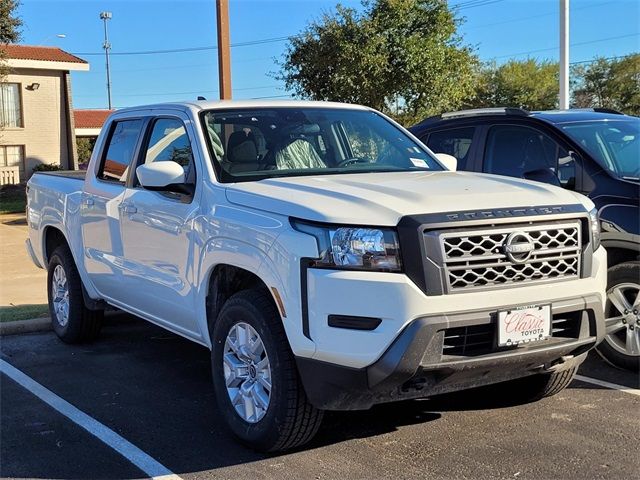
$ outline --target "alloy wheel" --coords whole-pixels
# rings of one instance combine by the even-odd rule
[[[620,283],[607,291],[607,303],[606,334],[605,341],[613,348],[620,353],[630,356],[640,356],[640,285],[633,283]]]
[[[65,271],[62,265],[56,265],[53,273],[51,285],[53,310],[57,321],[61,327],[65,327],[67,325],[69,318],[69,287]]]
[[[223,356],[224,374],[228,396],[237,414],[244,420],[250,423],[256,423],[262,419],[266,413],[269,405],[272,388],[270,362],[262,340],[254,328],[249,324],[241,322],[232,326],[226,338]]]

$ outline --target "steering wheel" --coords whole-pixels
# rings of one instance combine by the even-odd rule
[[[363,163],[370,163],[368,159],[353,157],[355,158],[350,158],[340,161],[337,166],[339,167],[343,167],[354,164]]]

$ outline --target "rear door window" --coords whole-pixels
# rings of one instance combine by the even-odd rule
[[[112,124],[111,130],[107,144],[106,152],[103,156],[102,161],[97,177],[102,180],[123,184],[125,185],[129,169],[134,157],[137,144],[143,123],[141,119],[117,121]]]
[[[430,133],[426,143],[432,152],[437,153],[443,153],[454,156],[458,161],[458,170],[465,170],[467,165],[471,149],[473,139],[476,127],[464,127],[437,131]]]
[[[498,125],[490,128],[488,135],[484,163],[484,172],[501,175],[524,178],[526,173],[547,169],[557,176],[562,186],[572,189],[575,185],[575,161],[566,149],[544,133],[536,129],[524,126],[514,125]]]

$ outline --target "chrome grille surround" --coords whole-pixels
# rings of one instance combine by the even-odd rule
[[[571,220],[552,223],[517,225],[501,227],[486,227],[426,232],[425,235],[437,235],[440,248],[440,257],[444,283],[445,293],[455,293],[472,289],[488,289],[515,286],[524,282],[544,282],[579,278],[581,273],[582,237],[580,220]],[[512,260],[505,251],[505,243],[516,232],[522,238],[529,238],[533,248],[523,261]]]

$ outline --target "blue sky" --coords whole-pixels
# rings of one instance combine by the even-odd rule
[[[24,22],[22,43],[55,46],[77,54],[91,63],[90,72],[73,72],[73,100],[75,108],[106,108],[105,66],[102,52],[103,30],[99,12],[107,9],[114,14],[109,26],[112,49],[112,86],[114,107],[120,107],[173,100],[194,99],[200,94],[212,100],[218,97],[217,53],[213,49],[161,54],[121,55],[117,53],[214,46],[216,42],[215,0],[184,1],[124,0],[23,0],[18,12]],[[288,95],[281,84],[269,75],[278,69],[273,60],[282,56],[287,42],[276,39],[299,33],[308,22],[334,7],[337,2],[325,0],[230,0],[231,43],[238,44],[267,39],[277,40],[232,48],[232,76],[235,99]],[[460,14],[467,19],[460,29],[466,42],[475,46],[481,59],[503,62],[511,58],[558,58],[558,0],[450,0],[451,5],[461,4]],[[640,0],[571,0],[571,62],[587,61],[596,56],[614,57],[640,51]],[[342,4],[358,7],[359,1],[342,0]],[[57,38],[55,34],[65,34],[67,38]]]

